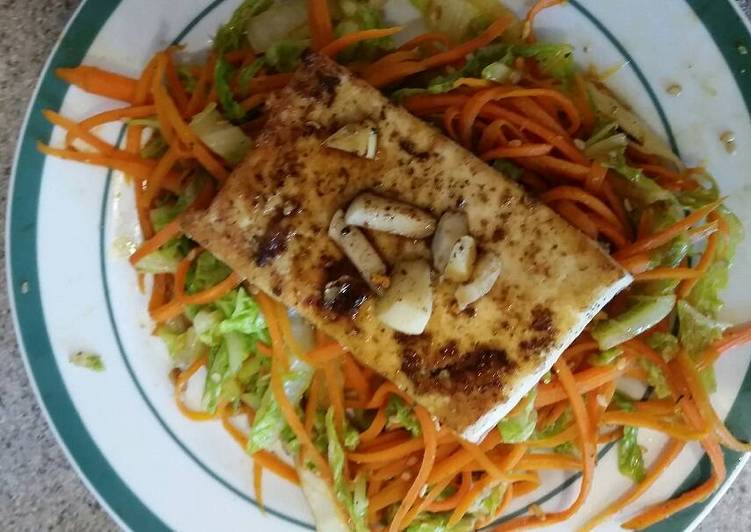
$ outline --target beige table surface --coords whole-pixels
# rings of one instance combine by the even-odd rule
[[[98,531],[117,530],[116,525],[81,483],[63,455],[42,416],[25,374],[12,327],[4,273],[0,277],[0,407],[0,531]],[[65,23],[79,4],[79,0],[0,0],[0,164],[2,171],[0,197],[4,207],[6,201],[13,154],[21,122],[41,68]],[[751,531],[751,468],[746,468],[699,529],[703,532],[728,531]],[[739,0],[747,14],[751,13],[750,0]],[[1,264],[4,269],[4,255]]]

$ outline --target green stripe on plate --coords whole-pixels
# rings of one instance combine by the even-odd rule
[[[121,0],[85,2],[79,9],[55,49],[42,76],[28,114],[16,159],[9,212],[8,244],[9,282],[20,341],[29,373],[35,384],[36,391],[59,440],[78,469],[98,495],[113,516],[132,530],[170,530],[127,486],[107,461],[86,429],[64,385],[51,347],[41,303],[36,251],[37,235],[37,214],[44,159],[35,147],[35,139],[49,139],[53,128],[41,115],[43,108],[59,109],[68,87],[54,76],[54,68],[80,64],[100,30],[118,6]]]

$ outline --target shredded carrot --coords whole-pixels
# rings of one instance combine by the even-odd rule
[[[447,35],[439,32],[428,32],[420,35],[406,42],[398,48],[399,51],[410,50],[417,48],[427,43],[438,43],[448,49],[451,45],[451,41]]]
[[[262,481],[263,467],[258,461],[254,461],[253,466],[253,479],[254,491],[256,498],[256,500],[262,512],[265,513],[265,507],[263,495],[262,485]]]
[[[535,144],[531,143],[518,146],[519,147],[502,147],[491,150],[482,154],[481,158],[486,161],[498,159],[514,158],[533,157],[546,155],[552,151],[552,145],[546,144]]]
[[[341,52],[350,46],[363,41],[368,40],[384,38],[394,35],[404,29],[401,27],[392,27],[390,28],[383,28],[366,30],[349,33],[331,42],[320,49],[320,53],[330,57],[334,57]]]
[[[495,21],[479,36],[444,52],[433,55],[423,61],[424,68],[427,70],[459,61],[465,59],[466,56],[477,49],[486,46],[502,35],[510,27],[513,22],[512,18],[508,16],[502,16]]]
[[[186,111],[186,116],[193,116],[203,109],[206,104],[207,90],[211,84],[213,75],[215,70],[216,59],[212,53],[201,70],[194,89],[187,106]]]
[[[133,102],[136,91],[137,80],[120,75],[94,67],[88,66],[79,66],[74,68],[59,68],[55,70],[57,76],[68,83],[90,93],[125,102]]]
[[[472,486],[472,472],[462,472],[461,477],[461,482],[459,487],[454,494],[440,501],[433,502],[427,506],[427,509],[432,512],[440,512],[454,509],[457,505],[467,494]],[[450,480],[445,480],[441,483],[448,483]]]
[[[702,274],[698,269],[678,267],[674,268],[664,267],[666,268],[658,268],[637,274],[633,277],[636,282],[660,280],[692,280],[697,278]]]
[[[603,510],[588,521],[580,530],[582,532],[588,532],[594,529],[601,524],[609,517],[618,513],[643,495],[655,482],[678,456],[685,446],[685,442],[677,440],[670,440],[666,445],[656,461],[642,481],[640,482],[624,495],[609,505]]]
[[[408,441],[397,444],[389,448],[383,450],[367,452],[353,452],[348,454],[348,458],[353,462],[366,464],[371,463],[387,462],[401,458],[424,448],[424,441],[420,439],[409,439]]]
[[[313,49],[319,51],[325,48],[333,39],[334,34],[332,25],[332,21],[327,0],[308,0],[308,21],[311,33]]]
[[[287,367],[282,342],[282,336],[274,309],[276,304],[265,294],[259,293],[256,297],[264,315],[265,320],[269,329],[273,353],[271,369],[271,382],[270,386],[279,407],[287,423],[306,451],[318,469],[319,473],[326,479],[331,479],[330,469],[327,462],[321,455],[296,413],[285,392],[280,370]]]
[[[558,201],[552,207],[556,212],[572,225],[591,238],[596,240],[598,233],[597,227],[589,216],[580,209],[571,201]]]
[[[184,87],[179,77],[175,63],[173,54],[175,50],[174,48],[170,48],[167,53],[166,78],[170,93],[174,99],[178,108],[182,113],[187,115],[187,110],[189,99]]]
[[[586,393],[620,377],[625,372],[627,365],[621,367],[606,366],[589,368],[575,374],[574,376],[577,388],[580,393]],[[566,394],[561,382],[557,381],[548,384],[539,384],[538,389],[537,396],[535,404],[537,408],[553,404],[566,398]]]
[[[603,424],[624,425],[647,428],[662,432],[676,439],[684,441],[697,441],[706,438],[708,432],[693,430],[671,421],[663,420],[650,415],[638,412],[629,412],[617,410],[607,412],[602,416]]]
[[[528,12],[525,18],[522,31],[522,38],[526,40],[533,40],[533,26],[536,16],[542,11],[547,8],[564,3],[565,0],[538,0]]]
[[[115,155],[117,150],[111,145],[88,131],[79,124],[50,110],[43,110],[43,116],[50,122],[66,130],[71,135],[82,140],[101,153],[105,155],[111,156]]]
[[[376,439],[385,426],[387,421],[385,407],[383,406],[378,409],[373,420],[368,428],[360,434],[360,443],[369,443]]]
[[[650,251],[667,243],[686,231],[693,225],[698,222],[721,205],[723,200],[720,199],[694,211],[694,212],[678,222],[652,235],[643,238],[616,253],[614,257],[619,260],[634,254],[646,252]]]
[[[357,394],[360,403],[366,404],[370,398],[370,391],[368,381],[361,371],[358,365],[354,360],[351,355],[347,354],[342,358],[342,367],[345,378],[344,383],[346,388],[354,390]]]
[[[620,221],[617,217],[606,204],[591,194],[579,188],[570,186],[558,186],[543,194],[540,198],[543,202],[566,201],[570,201],[582,204],[591,210],[595,212],[611,223],[618,227],[620,226]]]
[[[181,413],[188,418],[194,421],[207,421],[216,419],[216,415],[209,412],[193,410],[184,403],[183,392],[189,381],[195,374],[200,369],[208,364],[208,357],[204,355],[195,360],[188,368],[180,373],[177,378],[174,391],[174,395],[175,401]]]
[[[365,408],[377,408],[384,404],[390,394],[398,395],[409,404],[412,404],[412,399],[392,383],[388,381],[382,383],[373,395],[370,401]]]
[[[630,256],[620,260],[620,265],[633,274],[638,274],[646,272],[650,267],[652,263],[651,257],[646,253],[644,254],[639,254]]]
[[[564,521],[571,517],[584,503],[589,493],[595,464],[596,440],[594,428],[591,424],[585,405],[580,395],[581,389],[567,365],[565,361],[560,359],[555,363],[555,367],[559,381],[569,399],[579,433],[579,444],[582,457],[582,477],[579,493],[575,501],[565,510],[560,512],[520,517],[507,522],[499,526],[497,531],[518,530],[534,527],[543,524],[548,525]]]
[[[691,270],[696,274],[692,277],[688,278],[678,287],[677,294],[679,298],[684,298],[688,297],[701,276],[707,272],[711,266],[715,256],[719,243],[719,235],[715,233],[708,237],[707,245],[698,264]]]
[[[389,526],[389,532],[399,532],[402,522],[412,505],[417,499],[424,485],[425,486],[434,464],[436,454],[437,442],[437,436],[434,424],[430,415],[423,407],[417,406],[414,411],[420,424],[424,448],[422,463],[415,479],[401,503]]]

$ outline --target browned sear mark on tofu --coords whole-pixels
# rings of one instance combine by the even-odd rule
[[[371,295],[371,290],[349,259],[344,258],[331,262],[327,262],[324,266],[324,283],[322,291],[321,307],[333,314],[335,319],[341,316],[351,318],[357,315],[360,308]]]

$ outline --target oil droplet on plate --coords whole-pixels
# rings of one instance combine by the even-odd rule
[[[673,83],[666,88],[666,91],[669,95],[678,97],[682,92],[682,86],[676,83]]]
[[[735,154],[737,150],[735,134],[731,131],[726,131],[720,135],[720,139],[723,143],[726,151],[729,154]]]

